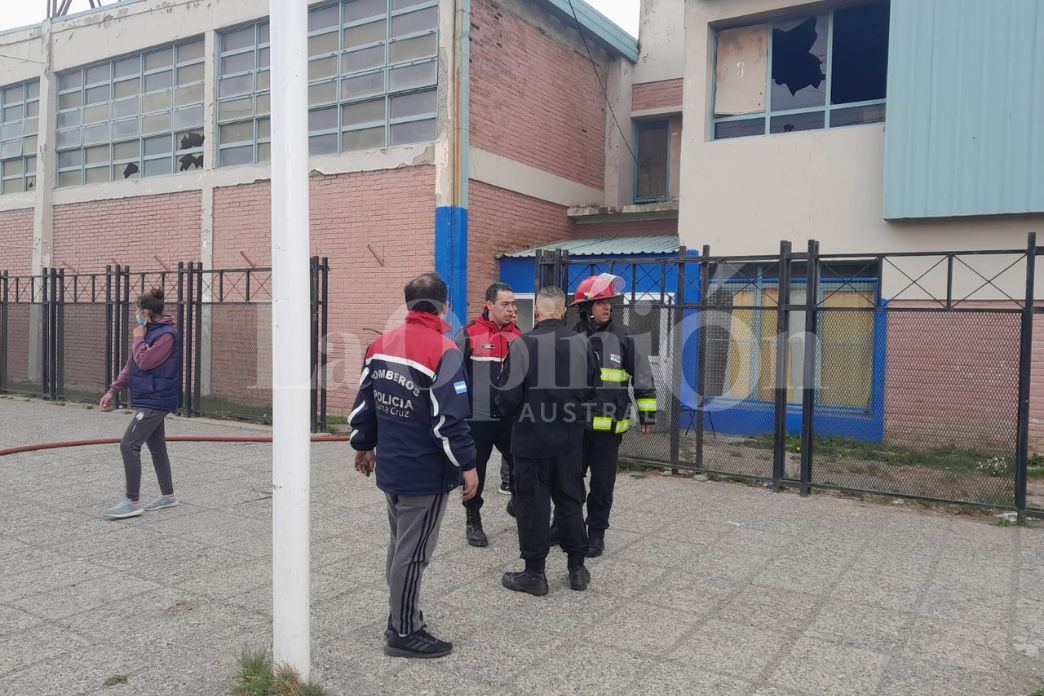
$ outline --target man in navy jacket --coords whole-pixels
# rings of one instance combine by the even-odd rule
[[[377,484],[386,496],[391,535],[387,554],[386,577],[390,593],[390,610],[384,651],[387,655],[405,657],[439,657],[451,653],[453,644],[436,638],[426,631],[420,608],[421,579],[435,548],[449,492],[463,483],[462,499],[472,499],[478,487],[475,447],[467,425],[470,409],[461,351],[444,335],[450,328],[444,321],[448,291],[445,282],[434,272],[414,278],[404,289],[409,314],[404,325],[384,334],[367,351],[357,399],[348,420],[353,430],[349,443],[356,450],[355,469],[368,476],[376,469]]]

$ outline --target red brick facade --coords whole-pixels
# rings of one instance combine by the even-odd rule
[[[53,258],[55,267],[66,267],[83,273],[102,271],[109,264],[129,265],[132,271],[145,270],[159,270],[165,266],[176,269],[177,262],[199,260],[201,244],[201,192],[184,192],[171,194],[95,201],[55,206],[53,212]]]
[[[425,166],[311,178],[311,253],[329,258],[330,403],[334,413],[347,409],[354,394],[363,351],[376,336],[402,317],[402,288],[408,279],[434,268],[434,167]],[[214,267],[244,267],[242,251],[258,266],[270,265],[270,183],[259,183],[215,190],[214,198]],[[216,394],[249,377],[253,385],[256,374],[270,370],[266,354],[241,365],[216,363],[211,380]],[[240,318],[235,329],[238,334],[251,334],[248,346],[267,344],[268,330],[254,319]]]
[[[676,108],[680,113],[683,103],[683,80],[679,78],[654,82],[636,84],[632,86],[632,111],[636,112],[650,110],[671,109]]]
[[[951,446],[984,450],[997,449],[1014,456],[1018,377],[1019,314],[890,312],[888,316],[885,394],[885,441],[913,448]],[[1001,303],[970,303],[966,306],[1008,306]],[[921,306],[916,303],[894,302],[891,306]],[[1038,403],[1033,409],[1040,417],[1044,411]],[[1044,353],[1038,361],[1044,365]]]
[[[601,190],[604,183],[605,115],[603,94],[589,59],[549,36],[520,17],[488,0],[475,0],[472,6],[471,53],[471,142],[473,146]]]
[[[468,275],[468,318],[474,316],[482,305],[485,289],[498,278],[497,254],[543,244],[572,237],[573,225],[567,216],[565,207],[471,180],[470,189]]]
[[[24,209],[0,212],[0,271],[6,270],[12,275],[25,275],[30,273],[32,256],[33,222],[33,209]]]
[[[577,238],[591,239],[616,237],[674,235],[678,233],[678,219],[669,220],[662,220],[631,222],[623,221],[575,225],[575,234]]]

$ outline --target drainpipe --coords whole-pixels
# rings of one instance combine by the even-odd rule
[[[467,312],[468,182],[469,160],[469,108],[471,0],[445,0],[442,11],[450,13],[440,23],[440,30],[452,37],[452,43],[445,52],[447,68],[442,74],[445,80],[446,92],[445,130],[437,144],[435,255],[436,270],[449,284],[450,315],[446,319],[456,328],[465,323]]]

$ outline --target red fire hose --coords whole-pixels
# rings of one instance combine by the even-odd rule
[[[94,439],[34,444],[4,449],[0,449],[0,457],[20,453],[52,449],[94,445],[117,444],[121,442],[121,438],[102,438]],[[265,443],[272,442],[272,436],[235,437],[217,436],[169,436],[165,438],[167,442],[209,442],[232,443]],[[349,436],[344,435],[334,436],[312,435],[311,442],[345,442],[349,440]]]

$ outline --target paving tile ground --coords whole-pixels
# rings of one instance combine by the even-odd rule
[[[380,637],[387,610],[382,574],[387,527],[382,497],[371,481],[355,475],[344,443],[313,446],[312,591],[313,674],[335,695],[685,694],[695,696],[1025,696],[1044,685],[1044,530],[993,526],[986,520],[820,495],[804,498],[750,486],[655,475],[620,475],[605,557],[591,561],[592,585],[585,594],[568,590],[564,557],[556,552],[549,561],[550,595],[540,598],[511,594],[499,586],[502,572],[519,567],[516,538],[504,496],[489,495],[483,518],[492,544],[484,550],[465,546],[461,505],[451,504],[424,588],[425,614],[433,631],[455,642],[456,652],[444,660],[411,662],[383,657]],[[110,523],[100,513],[121,495],[122,471],[115,445],[44,451],[0,458],[0,692],[20,695],[214,695],[228,693],[235,655],[244,645],[269,646],[271,609],[270,446],[173,443],[170,450],[181,507]],[[33,443],[122,435],[128,416],[17,398],[0,398],[0,448]],[[256,427],[171,418],[168,434],[237,435],[256,433]],[[146,455],[142,496],[157,492]],[[124,685],[103,687],[107,677],[126,675]]]

